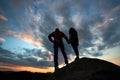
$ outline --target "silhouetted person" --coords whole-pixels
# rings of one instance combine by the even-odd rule
[[[48,37],[50,41],[54,44],[54,63],[55,71],[58,70],[59,66],[58,68],[58,48],[60,48],[62,52],[65,62],[66,66],[68,63],[68,61],[67,56],[65,52],[63,43],[62,38],[66,39],[67,43],[68,41],[68,39],[63,32],[62,32],[57,28],[56,27],[55,31],[50,34],[49,35]]]
[[[76,55],[76,56],[75,60],[79,59],[79,54],[78,47],[79,43],[77,31],[73,28],[70,28],[69,31],[69,38],[70,44],[71,44],[74,51]]]

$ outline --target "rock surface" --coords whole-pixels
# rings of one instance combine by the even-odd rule
[[[92,58],[81,58],[81,59],[74,61],[68,65],[60,69],[56,72],[55,72],[46,80],[120,80],[120,66],[118,66],[114,64],[103,60]]]

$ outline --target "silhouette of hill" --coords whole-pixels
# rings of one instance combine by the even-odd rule
[[[56,72],[55,72],[46,80],[120,80],[120,67],[114,64],[103,60],[92,58],[82,58],[76,61],[74,61],[67,66],[64,67],[60,69]]]
[[[19,72],[5,71],[1,71],[0,74],[0,80],[45,80],[52,74],[50,73],[35,73],[24,71]]]

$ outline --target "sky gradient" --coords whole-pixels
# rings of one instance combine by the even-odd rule
[[[56,29],[54,28],[58,28],[62,31],[69,37],[69,33],[68,32],[71,27],[73,27],[77,30],[79,39],[79,47],[80,57],[86,57],[103,59],[114,63],[120,66],[120,0],[0,0],[0,71],[21,71],[44,72],[53,72],[53,65],[54,67],[53,58],[53,45],[48,39],[48,35]],[[73,61],[75,57],[73,50],[69,44],[65,41],[64,40],[65,50],[69,59],[69,62]],[[59,62],[60,66],[64,66],[64,62],[63,57],[60,51],[59,52]]]

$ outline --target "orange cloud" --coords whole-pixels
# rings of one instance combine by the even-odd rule
[[[12,37],[18,38],[24,41],[32,44],[38,47],[42,46],[42,40],[38,39],[36,39],[34,33],[30,30],[24,32],[20,32],[18,33],[14,31],[8,30],[7,33],[9,35],[14,36]]]
[[[37,72],[47,73],[48,72],[53,72],[53,67],[48,67],[44,68],[46,67],[42,68],[38,68],[25,66],[18,66],[18,68],[14,70],[18,71],[16,70],[20,71],[24,71]]]
[[[20,66],[6,63],[0,62],[0,68],[4,68],[14,71],[25,71],[36,72],[40,72],[44,73],[49,72],[53,72],[53,67],[48,67],[38,68],[26,66]],[[5,70],[4,69],[4,71],[5,71]]]
[[[0,70],[4,71],[9,70],[12,71],[10,70],[15,71],[14,68],[18,67],[15,65],[6,63],[0,62]],[[3,69],[4,67],[4,70]]]

